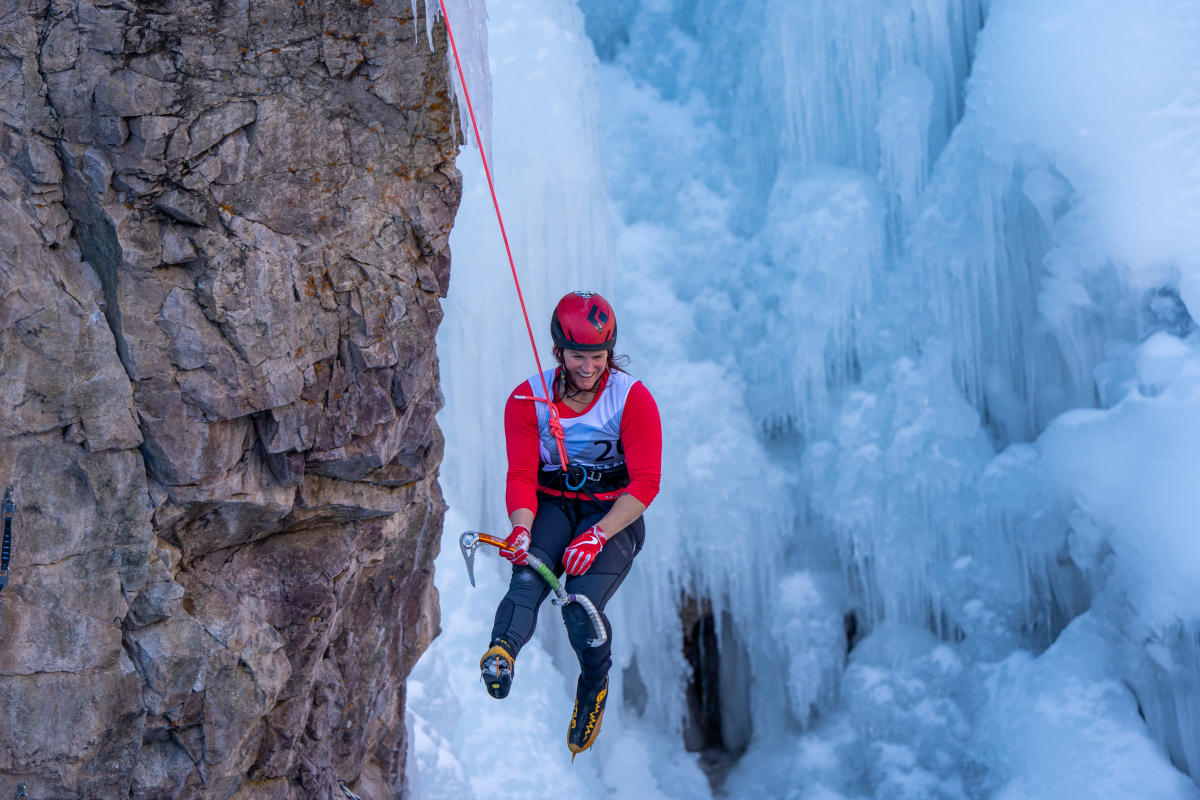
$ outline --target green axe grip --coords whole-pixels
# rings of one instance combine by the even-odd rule
[[[555,575],[545,563],[530,554],[527,558],[527,563],[535,569],[556,593],[561,589],[561,585]]]
[[[587,642],[589,647],[595,647],[603,645],[608,639],[607,632],[600,615],[593,602],[586,595],[569,593],[564,589],[553,572],[542,561],[531,554],[527,554],[526,564],[536,570],[551,587],[559,603],[563,605],[577,603],[583,607],[592,625],[594,637]]]

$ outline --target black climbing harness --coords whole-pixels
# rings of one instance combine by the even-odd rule
[[[604,494],[622,490],[630,483],[628,470],[623,464],[613,468],[598,468],[571,461],[565,469],[557,465],[547,464],[540,464],[537,479],[539,489],[595,494]]]
[[[597,493],[623,488],[623,485],[612,486],[602,483],[603,477],[575,463],[571,463],[564,469],[559,469],[553,472],[546,470],[539,474],[539,490],[558,489],[550,494],[559,506],[565,510],[567,500],[571,497],[567,492],[574,493],[575,499],[582,500],[581,495],[585,495],[602,512],[607,510],[608,506],[597,497]]]
[[[0,590],[7,586],[9,579],[9,569],[11,550],[12,522],[15,511],[15,504],[11,487],[5,489],[3,504],[3,539],[0,548]]]

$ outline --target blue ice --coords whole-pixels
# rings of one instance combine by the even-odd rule
[[[1200,9],[1194,0],[1062,0],[578,0],[506,0],[486,9],[492,119],[488,148],[541,354],[549,356],[545,319],[555,299],[571,287],[608,292],[620,315],[621,347],[664,410],[664,490],[647,513],[648,544],[614,603],[614,696],[597,747],[571,764],[563,743],[576,665],[554,610],[546,609],[536,640],[521,653],[513,695],[497,704],[478,687],[476,664],[507,576],[498,559],[477,566],[481,587],[469,590],[454,540],[462,529],[504,525],[501,410],[506,393],[535,369],[475,150],[463,150],[464,200],[452,238],[453,278],[439,341],[445,394],[447,533],[436,567],[444,630],[409,679],[413,793],[421,798],[526,797],[551,791],[583,797],[763,797],[814,800],[882,798],[1200,798],[1200,459]],[[697,753],[679,611],[690,602],[712,613],[719,647],[721,734]],[[483,31],[481,8],[460,12]]]

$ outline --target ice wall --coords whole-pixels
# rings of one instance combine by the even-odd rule
[[[720,650],[721,747],[745,753],[724,784],[730,797],[1026,798],[1076,796],[1196,798],[1198,702],[1198,616],[1187,597],[1198,575],[1195,448],[1200,372],[1196,327],[1200,103],[1196,1],[1035,3],[1031,0],[580,2],[497,3],[490,24],[498,186],[510,205],[523,280],[542,316],[561,292],[585,284],[611,293],[621,318],[622,345],[664,409],[664,490],[648,514],[648,544],[611,611],[617,632],[614,700],[594,757],[565,770],[559,751],[575,666],[552,610],[522,658],[512,699],[488,706],[473,673],[505,571],[483,568],[480,589],[468,595],[452,538],[438,564],[446,631],[411,683],[424,796],[525,796],[538,777],[586,796],[704,797],[704,780],[680,742],[690,722],[680,614],[711,613]],[[509,388],[532,371],[480,175],[468,172],[443,337],[448,531],[502,523],[500,409]],[[503,762],[471,757],[493,742],[520,743]]]
[[[1200,618],[1181,586],[1194,584],[1200,557],[1193,544],[1200,522],[1192,496],[1200,471],[1177,450],[1196,436],[1196,298],[1200,201],[1196,156],[1200,151],[1200,10],[1195,3],[1156,2],[1132,10],[1120,4],[1067,3],[1050,10],[1034,2],[995,3],[981,41],[963,124],[955,134],[987,180],[966,180],[945,167],[937,181],[1017,198],[992,225],[1009,233],[983,252],[989,271],[981,272],[1000,289],[976,307],[985,316],[1024,306],[1006,317],[1017,324],[975,325],[985,333],[960,361],[982,379],[985,402],[998,382],[1026,415],[1022,422],[1000,411],[994,415],[1003,440],[1038,435],[1035,458],[1023,468],[1030,479],[1050,486],[1048,502],[1030,504],[1025,516],[1052,515],[1061,534],[1040,539],[1064,548],[1088,582],[1089,630],[1103,630],[1091,658],[1109,663],[1108,676],[1131,686],[1147,724],[1178,766],[1200,778],[1196,640]],[[926,276],[937,270],[960,282],[969,273],[924,262]],[[971,290],[948,293],[948,304],[973,305]],[[1002,362],[1009,364],[1009,376],[994,377]],[[1074,636],[1054,648],[1071,647],[1082,637]],[[1096,405],[1104,410],[1061,412]],[[1016,302],[997,302],[1008,291]]]
[[[742,385],[742,401],[726,401],[719,416],[748,418],[747,435],[723,462],[723,480],[778,469],[802,479],[785,493],[770,493],[764,502],[780,517],[778,543],[759,526],[710,514],[703,532],[765,555],[763,569],[741,568],[741,574],[764,577],[719,585],[722,561],[691,561],[693,592],[743,610],[729,645],[748,648],[755,673],[728,675],[728,691],[748,683],[756,738],[768,742],[834,705],[846,648],[843,614],[852,610],[851,589],[864,597],[864,625],[888,615],[922,623],[943,616],[932,583],[947,551],[971,532],[949,503],[937,509],[932,502],[969,493],[972,471],[979,473],[993,452],[972,408],[960,398],[949,370],[924,369],[912,359],[887,366],[911,341],[904,309],[920,295],[914,278],[892,274],[914,203],[961,110],[960,92],[980,15],[978,6],[887,4],[882,17],[861,4],[653,4],[630,21],[601,4],[584,4],[599,53],[611,52],[612,65],[600,78],[612,110],[603,120],[612,189],[627,224],[620,233],[622,264],[662,277],[701,326],[679,328],[689,343],[680,353],[713,357]],[[841,424],[846,439],[831,446],[805,444],[828,433],[847,386],[866,381],[878,395],[865,393],[861,419]],[[949,433],[938,473],[910,470],[939,421],[963,420]],[[862,457],[902,430],[910,437],[880,466]],[[789,608],[806,609],[812,624],[798,627],[776,619]],[[738,497],[734,511],[761,506],[763,492],[750,490]],[[912,535],[920,525],[945,523],[946,538]],[[789,705],[777,702],[779,686],[788,686]],[[805,107],[821,120],[801,120]],[[934,366],[950,359],[930,353]]]
[[[800,480],[791,499],[803,522],[778,550],[783,606],[827,623],[739,631],[756,667],[786,650],[790,704],[752,718],[763,753],[780,731],[809,720],[804,697],[825,721],[822,743],[842,761],[884,758],[862,784],[822,768],[772,771],[753,747],[736,776],[743,786],[768,787],[752,768],[765,768],[781,782],[822,776],[837,790],[898,797],[896,780],[929,780],[921,797],[1016,791],[1029,776],[1003,770],[986,734],[966,748],[953,743],[1031,684],[1023,677],[988,695],[983,679],[1013,654],[1048,653],[1011,669],[1024,675],[1061,663],[1059,680],[1097,688],[1107,679],[1132,686],[1149,730],[1179,766],[1195,771],[1194,616],[1185,605],[1148,601],[1129,586],[1186,583],[1197,559],[1171,530],[1198,524],[1181,485],[1195,476],[1164,442],[1149,446],[1164,472],[1145,469],[1142,453],[1115,440],[1159,442],[1165,435],[1103,413],[1084,438],[1061,415],[1073,408],[1110,408],[1135,391],[1155,395],[1186,373],[1196,345],[1187,301],[1193,285],[1197,91],[1194,3],[1060,5],[1050,9],[1031,3],[648,3],[633,11],[585,1],[589,33],[608,66],[600,78],[612,110],[603,119],[611,188],[626,224],[620,233],[622,260],[662,276],[703,326],[684,352],[715,354],[738,375],[771,461]],[[854,611],[862,628],[882,632],[899,623],[929,630],[953,644],[954,669],[931,669],[918,636],[891,635],[866,652],[856,647],[844,677],[829,681],[841,658],[821,633],[841,609]],[[903,688],[914,705],[940,691],[954,700],[937,725],[895,717],[877,697]],[[1078,708],[1076,728],[1111,723],[1134,738],[1147,739],[1147,729],[1110,703]],[[1161,754],[1141,767],[1185,795]],[[1131,462],[1128,486],[1093,465]],[[699,591],[722,592],[697,564]],[[1089,654],[1104,670],[1078,673],[1078,660]],[[1139,635],[1157,643],[1149,657],[1135,651]],[[1089,634],[1059,635],[1077,617]],[[751,605],[744,585],[731,602]],[[1145,417],[1166,416],[1161,400]],[[758,467],[735,459],[733,472]]]

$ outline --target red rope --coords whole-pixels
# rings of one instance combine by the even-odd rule
[[[472,126],[478,147],[514,282],[545,397],[531,399],[546,403],[550,416],[550,427],[555,437],[563,469],[567,467],[567,458],[564,444],[564,437],[558,413],[551,397],[538,354],[535,340],[506,231],[485,150],[479,129],[453,34],[444,0],[438,0],[456,66]]]

